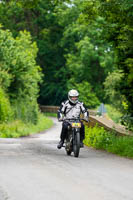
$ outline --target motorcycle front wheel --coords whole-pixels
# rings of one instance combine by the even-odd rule
[[[74,133],[73,144],[73,148],[74,156],[77,157],[79,156],[80,148],[80,133],[81,132],[77,131]]]

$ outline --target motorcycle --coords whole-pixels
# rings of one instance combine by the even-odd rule
[[[68,127],[68,131],[65,141],[64,140],[65,145],[65,147],[64,145],[67,155],[71,155],[72,151],[73,152],[75,157],[78,157],[79,156],[80,148],[81,148],[80,145],[80,136],[81,120],[87,121],[86,120],[77,118],[73,118],[71,119],[67,119],[63,120],[65,121],[69,124]]]

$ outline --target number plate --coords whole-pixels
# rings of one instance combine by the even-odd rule
[[[79,128],[81,128],[81,123],[72,123],[72,127]]]

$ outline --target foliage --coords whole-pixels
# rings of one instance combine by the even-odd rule
[[[12,122],[8,123],[4,123],[0,124],[0,137],[5,138],[16,138],[24,136],[26,136],[43,131],[51,127],[53,124],[52,120],[49,119],[41,114],[40,113],[38,123],[35,125],[32,124],[34,123],[25,123],[19,120],[16,120]]]
[[[118,70],[113,71],[112,73],[108,74],[104,83],[106,95],[109,99],[111,104],[114,106],[113,107],[120,111],[124,110],[123,109],[123,106],[122,101],[123,103],[125,99],[123,95],[122,95],[120,90],[119,90],[121,82],[121,80],[123,76],[123,75],[122,71]]]
[[[65,58],[66,56],[66,66],[69,72],[69,77],[68,83],[69,85],[69,81],[71,85],[77,83],[88,82],[91,86],[93,91],[96,95],[100,101],[104,102],[105,101],[104,96],[105,96],[103,88],[104,88],[103,83],[108,73],[108,72],[112,72],[113,68],[114,58],[112,49],[111,45],[106,42],[106,41],[102,39],[102,35],[104,34],[104,29],[101,29],[101,24],[103,23],[103,19],[102,18],[98,18],[95,22],[94,24],[88,24],[82,23],[81,25],[80,16],[80,10],[81,6],[85,6],[84,5],[83,1],[80,5],[77,5],[77,10],[79,10],[76,17],[78,17],[77,18],[74,24],[72,19],[70,24],[65,28],[64,35],[61,42],[62,45],[65,46],[66,53]],[[74,12],[74,5],[70,11],[69,9],[69,13]],[[73,13],[73,18],[75,17]]]
[[[107,104],[109,105],[106,104],[105,106],[107,110],[107,114],[109,118],[110,118],[116,123],[120,123],[121,122],[122,114],[119,110],[114,107],[114,105],[111,105]]]
[[[87,83],[93,92],[93,94],[100,102],[113,104],[124,113],[125,124],[131,123],[127,126],[132,126],[130,118],[133,118],[133,60],[132,56],[133,48],[133,30],[132,26],[133,16],[132,12],[133,6],[132,0],[94,0],[90,1],[78,0],[67,0],[63,1],[57,0],[42,0],[22,1],[12,0],[8,1],[2,0],[0,4],[0,20],[4,28],[12,31],[14,37],[18,36],[20,31],[26,30],[30,32],[39,49],[37,56],[37,62],[39,66],[41,66],[43,74],[43,81],[40,85],[39,104],[58,105],[67,97],[67,92],[71,84],[74,88],[76,84],[82,84]],[[8,73],[8,69],[1,70],[0,81],[2,76],[3,87],[8,89],[14,78],[11,73]],[[25,83],[23,89],[22,96],[27,90],[27,86]],[[3,61],[0,60],[0,68],[1,66]],[[10,41],[13,44],[12,38]],[[12,90],[10,94],[12,97]],[[113,81],[111,84],[111,78]],[[106,92],[104,89],[106,86]]]
[[[97,97],[96,98],[96,94],[93,91],[91,85],[87,82],[83,81],[82,83],[76,84],[69,84],[69,88],[71,89],[72,88],[77,89],[80,95],[79,96],[79,100],[85,104],[87,108],[94,108],[100,104],[100,103]]]
[[[90,147],[91,146],[97,149],[103,149],[107,151],[118,155],[127,157],[132,158],[133,158],[133,137],[129,136],[118,136],[114,133],[109,132],[104,130],[104,129],[105,128],[96,126],[94,127],[86,127],[85,138],[84,143]]]
[[[38,48],[39,48],[37,62],[40,67],[41,65],[42,71],[45,75],[42,82],[40,87],[41,89],[39,99],[39,103],[45,104],[56,105],[60,103],[62,99],[66,97],[66,77],[67,71],[62,69],[62,65],[63,67],[65,62],[64,53],[64,49],[60,46],[59,42],[61,37],[62,37],[63,27],[60,26],[57,21],[55,7],[66,2],[47,0],[39,0],[36,4],[35,0],[31,3],[28,1],[20,1],[16,3],[14,1],[10,1],[6,3],[1,3],[0,8],[0,20],[4,27],[10,29],[14,36],[18,36],[19,30],[26,30],[30,32],[34,41],[36,41]],[[33,6],[29,5],[33,3]],[[6,16],[3,14],[6,13]],[[55,97],[53,100],[53,96]]]
[[[33,8],[25,2],[14,3],[14,1],[10,1],[7,3],[1,4],[0,9],[0,19],[4,26],[10,29],[16,37],[18,34],[19,30],[29,30],[33,38],[37,43],[39,49],[37,61],[39,65],[41,65],[42,70],[45,75],[42,83],[40,89],[39,103],[50,105],[59,105],[61,101],[65,99],[67,95],[69,80],[74,83],[80,83],[84,81],[89,83],[97,97],[103,102],[104,93],[103,84],[108,71],[112,71],[113,61],[111,46],[104,41],[101,37],[104,29],[101,29],[101,23],[104,23],[102,18],[97,19],[94,25],[84,23],[84,15],[86,11],[85,7],[87,4],[82,1],[62,1],[40,0],[37,3],[33,2]],[[91,10],[95,12],[94,3],[90,4]],[[3,16],[5,12],[7,13],[3,21]],[[95,80],[99,83],[97,85]],[[91,16],[93,16],[92,11]]]
[[[0,88],[0,123],[9,121],[13,119],[13,113],[9,100],[7,96],[4,92],[2,88]]]
[[[24,100],[20,99],[20,100],[19,102],[19,98],[18,100],[13,102],[13,106],[14,114],[15,119],[21,120],[26,123],[30,122],[34,124],[38,124],[37,123],[39,119],[38,117],[39,113],[39,110],[38,105],[35,100],[33,102],[33,99],[30,103],[30,101],[26,99]]]
[[[26,31],[22,32],[14,39],[10,31],[8,30],[4,30],[0,29],[0,83],[8,95],[9,100],[12,105],[14,108],[15,113],[15,117],[18,117],[17,113],[22,113],[21,114],[22,120],[27,121],[31,121],[34,123],[38,122],[37,121],[38,111],[36,99],[37,99],[39,90],[38,84],[41,80],[41,72],[40,67],[36,65],[36,63],[35,59],[37,55],[37,47],[35,43],[32,43],[30,34]],[[17,108],[17,112],[16,111],[16,106]]]
[[[103,23],[100,23],[101,27],[104,31],[102,35],[102,40],[104,40],[111,44],[113,46],[115,57],[115,67],[117,71],[121,71],[123,75],[118,74],[116,75],[120,75],[119,80],[119,87],[115,88],[114,87],[115,93],[120,94],[121,99],[119,98],[121,102],[116,101],[119,103],[118,108],[120,104],[126,104],[127,106],[126,110],[121,106],[121,111],[126,115],[131,115],[132,118],[133,116],[133,91],[132,87],[133,83],[133,61],[132,57],[133,47],[133,27],[132,29],[133,13],[132,15],[133,4],[132,0],[125,0],[127,1],[119,0],[97,0],[95,1],[91,1],[93,2],[87,1],[84,5],[84,11],[81,16],[84,23],[95,24],[95,22],[99,17],[103,19]]]
[[[105,36],[107,40],[112,42],[112,43],[115,48],[115,54],[116,54],[118,58],[117,63],[117,68],[122,71],[123,75],[121,78],[120,82],[120,86],[118,89],[122,97],[123,97],[124,95],[124,104],[126,103],[127,107],[125,111],[123,112],[125,116],[123,119],[126,119],[125,124],[128,122],[126,122],[129,118],[125,117],[128,116],[133,117],[133,87],[132,89],[133,81],[133,61],[132,57],[133,47],[133,29],[132,25],[133,17],[132,11],[133,7],[133,2],[129,0],[125,1],[121,0],[110,0],[108,1],[100,0],[99,13],[99,15],[104,16],[105,20],[107,23],[105,27],[107,31],[105,35]],[[133,124],[130,119],[128,123],[129,124],[130,122],[130,126],[133,126]],[[121,103],[122,105],[123,103],[123,98],[122,98]]]
[[[88,128],[86,126],[85,139],[84,143],[88,145],[96,148],[97,149],[105,149],[107,145],[111,144],[110,143],[110,140],[108,136],[107,138],[107,133],[104,129],[102,126],[102,128],[98,128],[96,125],[94,128],[90,128],[92,127]]]
[[[20,34],[15,40],[12,36],[11,32],[7,31],[0,30],[0,47],[1,56],[0,60],[1,62],[0,71],[1,83],[6,91],[8,91],[9,95],[11,99],[12,100],[16,99],[16,96],[22,98],[26,97],[35,98],[37,95],[38,90],[38,86],[37,84],[40,80],[40,74],[39,70],[40,70],[39,66],[36,66],[35,60],[37,53],[37,49],[36,44],[31,42],[31,37],[29,33],[25,31],[24,32],[20,32]]]
[[[131,114],[124,114],[126,115],[122,116],[121,123],[125,126],[128,128],[126,129],[130,129],[128,130],[133,131],[133,118]]]
[[[57,113],[46,113],[48,112],[44,113],[43,112],[44,116],[53,117],[57,117]]]

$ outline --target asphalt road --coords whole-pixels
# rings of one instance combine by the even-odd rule
[[[75,158],[73,155],[67,156],[64,149],[58,150],[56,147],[59,139],[61,124],[54,119],[54,127],[43,133],[32,136],[19,139],[0,139],[0,200],[133,200],[133,160],[123,158],[101,151],[86,147],[81,150],[79,158]]]

